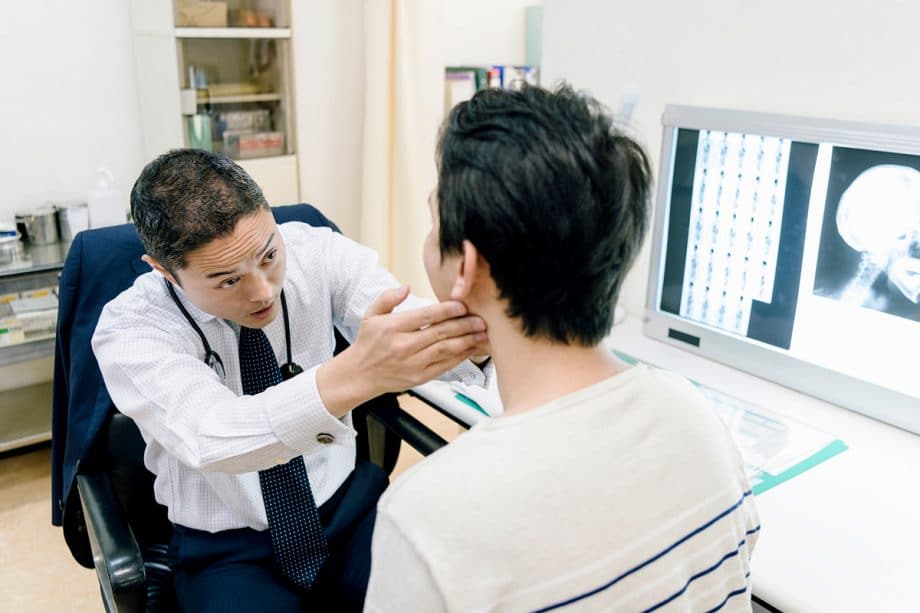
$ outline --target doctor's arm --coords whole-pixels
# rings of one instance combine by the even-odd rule
[[[184,464],[198,470],[242,473],[260,470],[299,455],[312,453],[326,447],[316,439],[318,431],[333,434],[336,444],[348,444],[356,436],[349,424],[330,415],[323,406],[316,385],[316,367],[308,369],[301,375],[252,396],[236,396],[202,360],[189,338],[141,322],[121,321],[111,313],[109,318],[104,313],[93,339],[93,347],[108,391],[117,409],[133,419],[147,442],[153,440]]]

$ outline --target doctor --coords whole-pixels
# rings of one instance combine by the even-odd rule
[[[259,186],[237,165],[225,157],[199,150],[174,150],[146,165],[131,192],[132,214],[147,253],[143,259],[154,269],[104,307],[92,344],[113,403],[136,422],[147,444],[145,463],[154,474],[156,499],[166,506],[175,529],[170,551],[178,598],[184,608],[195,611],[257,610],[297,611],[309,604],[348,610],[361,608],[369,570],[369,553],[376,501],[388,482],[384,473],[372,464],[355,465],[355,438],[350,409],[380,394],[405,389],[446,373],[467,383],[483,383],[483,373],[467,360],[486,341],[485,324],[458,302],[427,304],[412,297],[377,261],[375,253],[327,229],[292,223],[277,226]],[[333,358],[335,324],[352,344]]]

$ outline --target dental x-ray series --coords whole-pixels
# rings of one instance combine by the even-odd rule
[[[646,320],[646,334],[920,433],[920,379],[915,350],[920,346],[920,129],[713,109],[668,106],[663,117],[664,129]]]

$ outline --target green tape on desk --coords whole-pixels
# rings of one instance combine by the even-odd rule
[[[836,439],[822,449],[800,462],[794,465],[777,475],[772,475],[765,472],[761,472],[759,477],[760,481],[751,487],[754,495],[758,495],[798,475],[828,459],[848,449],[848,447],[842,440]]]

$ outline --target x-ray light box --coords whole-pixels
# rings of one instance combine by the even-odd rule
[[[650,336],[920,434],[920,127],[904,127],[696,107],[667,106],[663,116],[664,129],[644,333]]]

